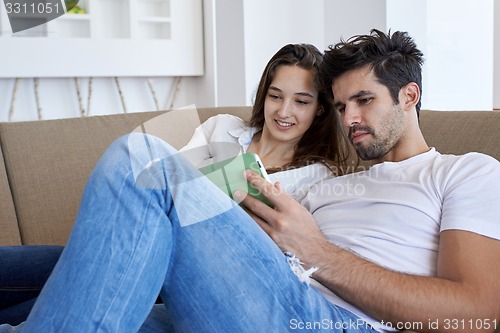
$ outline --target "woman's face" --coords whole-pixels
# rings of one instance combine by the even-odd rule
[[[290,143],[298,143],[304,134],[310,127],[314,118],[322,112],[319,107],[318,96],[318,92],[314,86],[314,72],[310,70],[306,70],[294,65],[281,65],[275,71],[275,75],[267,92],[264,107],[264,113],[265,121],[263,129],[263,137],[274,140]]]

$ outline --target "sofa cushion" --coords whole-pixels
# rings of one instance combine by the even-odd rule
[[[147,131],[151,128],[179,147],[189,139],[193,126],[204,121],[209,117],[221,113],[230,113],[245,119],[250,119],[251,107],[219,107],[219,108],[198,109],[199,121],[195,119],[190,126],[179,126],[178,122],[170,122],[168,117],[163,117],[164,112],[135,113],[106,116],[96,116],[85,118],[12,123],[0,123],[0,141],[4,159],[0,156],[0,228],[0,245],[7,245],[24,244],[64,244],[72,227],[78,209],[83,188],[92,169],[109,144],[120,136],[141,128]],[[470,151],[476,151],[488,154],[500,160],[500,146],[497,141],[500,134],[500,112],[482,111],[475,112],[469,111],[453,112],[421,111],[421,127],[428,144],[435,147],[442,153],[461,154]],[[159,124],[152,119],[161,116]],[[12,197],[8,190],[12,188]]]
[[[420,120],[420,126],[428,145],[435,147],[440,153],[453,154],[462,154],[473,151],[484,153],[496,158],[500,162],[500,145],[498,139],[500,131],[500,112],[490,111],[421,111]]]
[[[91,117],[80,119],[69,119],[32,122],[0,123],[0,139],[2,143],[6,169],[8,173],[22,241],[24,245],[41,244],[65,244],[76,216],[84,186],[89,175],[97,161],[111,142],[135,128],[140,123],[156,115],[156,113],[137,113],[133,114]]]
[[[5,167],[2,151],[0,146],[0,213],[1,211],[0,220],[0,245],[21,245],[21,240],[17,221],[12,197]]]
[[[251,108],[247,107],[198,109],[199,120],[193,120],[189,126],[182,125],[168,117],[163,116],[165,112],[145,112],[81,118],[11,123],[0,123],[0,139],[4,147],[5,165],[8,173],[22,241],[24,245],[43,244],[52,244],[61,245],[65,243],[75,220],[84,186],[92,169],[105,150],[114,140],[123,135],[138,130],[160,135],[177,147],[186,144],[197,124],[216,114],[230,112],[248,120]],[[0,244],[7,245],[1,238]]]
[[[217,114],[223,114],[228,113],[236,116],[247,121],[250,120],[252,110],[252,106],[247,106],[229,107],[225,107],[209,108],[202,108],[198,109],[198,114],[201,122],[205,122],[208,118]]]

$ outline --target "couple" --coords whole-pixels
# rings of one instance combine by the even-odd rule
[[[3,327],[4,331],[41,332],[127,332],[180,332],[389,331],[407,323],[422,323],[412,329],[430,330],[436,322],[438,330],[477,331],[477,319],[492,331],[500,318],[499,285],[500,224],[500,164],[491,157],[474,153],[458,156],[442,155],[427,145],[417,125],[420,105],[422,55],[406,32],[387,34],[374,30],[370,35],[359,36],[331,47],[311,70],[292,62],[266,68],[262,79],[268,82],[266,89],[257,92],[251,127],[241,126],[232,118],[232,130],[220,131],[242,145],[242,150],[259,153],[266,167],[276,171],[272,184],[249,172],[246,178],[274,204],[274,209],[243,193],[235,193],[237,201],[242,200],[244,211],[207,182],[198,182],[196,187],[174,186],[196,171],[182,158],[163,158],[147,165],[139,176],[132,170],[131,159],[143,161],[140,151],[130,155],[130,136],[116,141],[103,156],[88,181],[78,217],[68,243],[26,322],[15,328]],[[372,169],[359,173],[314,179],[299,171],[306,167],[316,168],[308,174],[327,174],[340,168],[345,156],[334,119],[339,116],[360,158],[376,162]],[[205,216],[209,210],[226,205],[233,208],[186,227],[176,211],[181,206],[198,216]],[[159,156],[180,156],[170,146],[152,137],[146,138]],[[219,127],[206,125],[202,131],[209,141],[218,136]],[[333,195],[332,188],[345,188],[345,196]],[[165,304],[153,306],[159,291]],[[326,125],[330,132],[316,130]],[[320,132],[325,139],[315,139]]]

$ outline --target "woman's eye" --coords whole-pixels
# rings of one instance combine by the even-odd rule
[[[307,101],[301,100],[297,100],[297,103],[302,105],[306,105],[309,103]]]
[[[277,96],[279,95],[269,94],[269,97],[273,99],[278,99],[281,97]]]

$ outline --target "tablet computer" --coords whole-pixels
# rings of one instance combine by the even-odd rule
[[[250,169],[262,176],[267,181],[271,182],[262,162],[257,154],[251,153],[245,153],[198,169],[209,179],[224,192],[234,200],[232,193],[237,190],[241,190],[258,199],[267,204],[268,206],[273,207],[269,200],[262,195],[259,190],[250,185],[246,180],[244,176],[244,170]]]

